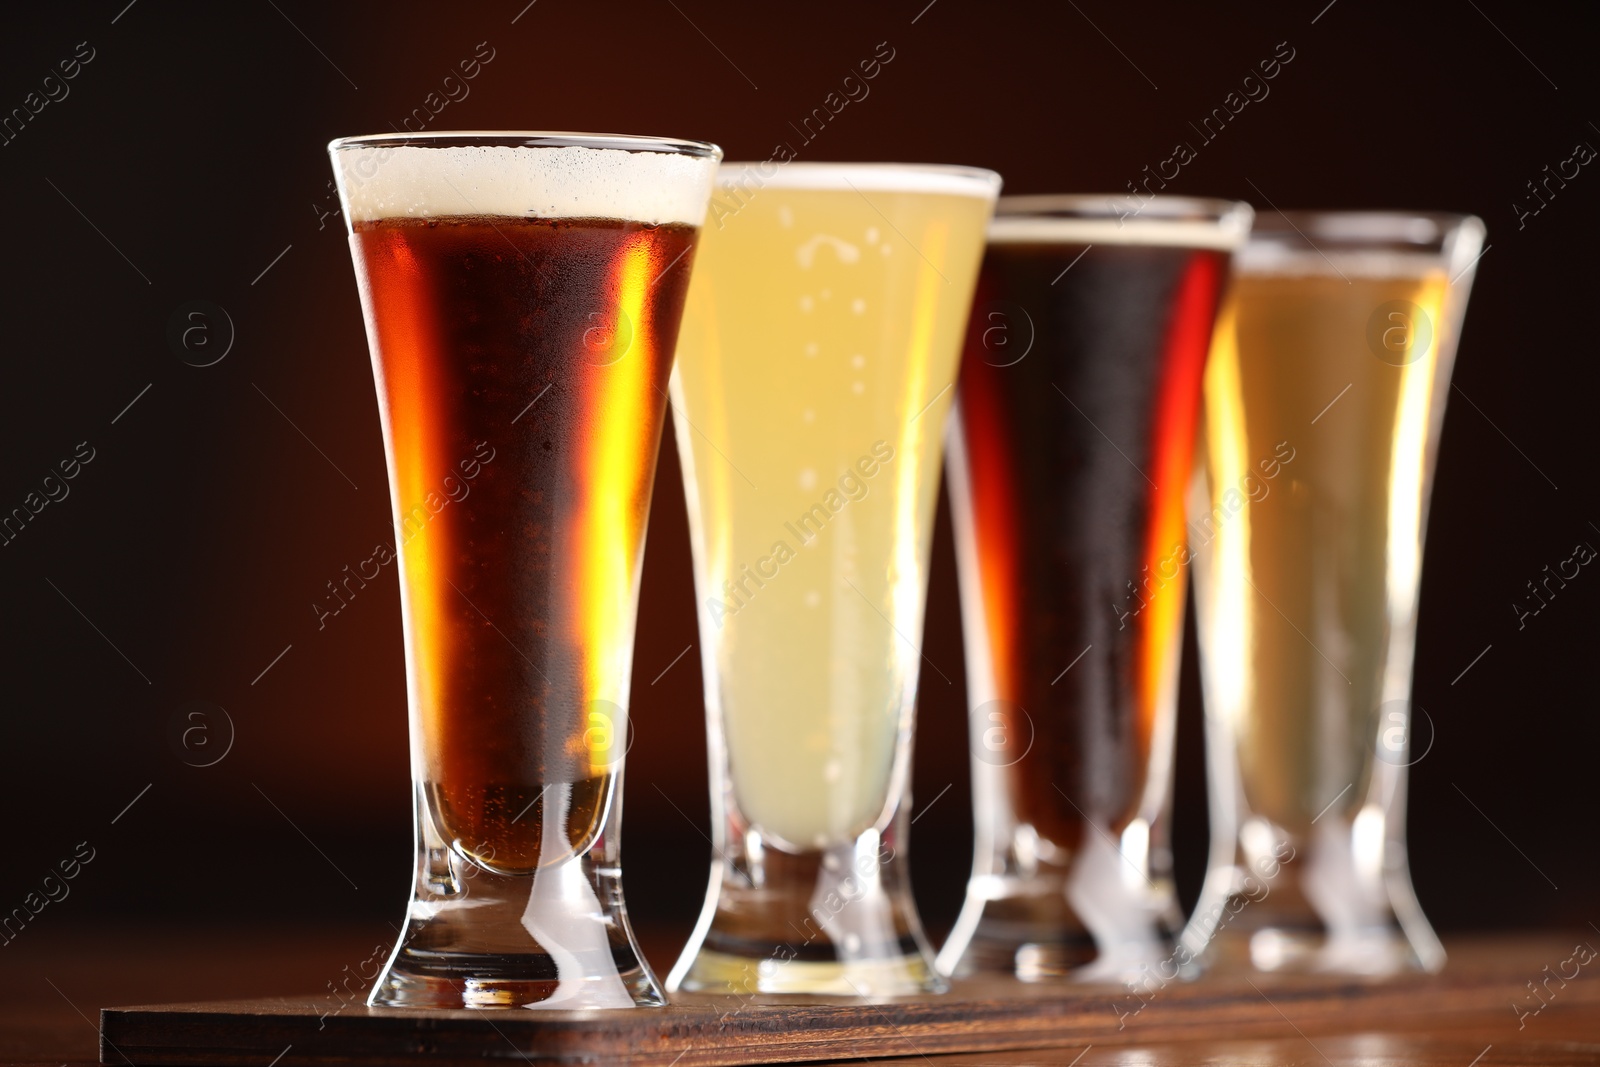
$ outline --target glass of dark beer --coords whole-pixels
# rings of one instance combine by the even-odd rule
[[[1186,589],[1185,510],[1207,353],[1232,254],[1249,230],[1253,212],[1242,203],[1155,197],[1135,212],[1099,196],[1003,197],[992,224],[963,356],[948,462],[967,652],[976,849],[965,907],[937,962],[947,975],[1008,974],[1025,980],[1126,978],[1169,957],[1181,922],[1173,895],[1168,830],[1177,680]]]
[[[416,842],[415,877],[405,930],[368,1000],[372,1006],[586,1008],[660,1005],[665,997],[634,942],[623,903],[618,840],[639,568],[672,360],[694,249],[721,150],[703,143],[586,134],[451,134],[349,138],[331,144],[373,361],[392,494],[406,651]]]

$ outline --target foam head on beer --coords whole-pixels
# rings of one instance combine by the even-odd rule
[[[439,147],[378,143],[343,148],[335,154],[340,192],[349,207],[350,224],[387,218],[434,218],[452,216],[485,216],[624,219],[653,225],[672,224],[699,226],[705,217],[704,205],[716,170],[716,160],[687,154],[567,145],[562,146],[461,144]],[[529,152],[538,152],[538,167],[528,166]]]

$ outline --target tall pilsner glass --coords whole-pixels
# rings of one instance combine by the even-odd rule
[[[1025,980],[1126,977],[1169,958],[1178,929],[1168,836],[1177,679],[1186,596],[1185,500],[1200,409],[1203,371],[1232,253],[1248,232],[1253,212],[1244,203],[1155,197],[1133,215],[1100,196],[1003,197],[992,225],[967,343],[950,443],[950,480],[967,652],[976,849],[966,906],[937,962],[947,974],[1009,974]]]
[[[566,134],[443,134],[346,139],[331,145],[371,348],[395,515],[408,678],[411,761],[415,795],[416,866],[406,927],[368,1002],[386,1006],[576,1008],[665,1003],[626,922],[619,867],[622,778],[639,568],[672,357],[696,240],[720,151],[699,143]]]
[[[1425,214],[1290,213],[1264,216],[1238,260],[1235,296],[1215,343],[1206,381],[1207,461],[1191,524],[1204,681],[1213,850],[1205,886],[1184,942],[1215,966],[1366,973],[1439,968],[1445,955],[1415,900],[1408,869],[1404,836],[1406,769],[1412,760],[1410,695],[1422,545],[1436,449],[1462,317],[1484,231],[1476,218]]]
[[[706,226],[672,384],[694,553],[708,722],[715,850],[710,888],[699,925],[669,979],[669,988],[704,991],[888,994],[940,989],[909,892],[906,852],[912,731],[931,529],[941,467],[940,447],[966,317],[999,178],[989,171],[927,166],[792,164],[724,165]]]

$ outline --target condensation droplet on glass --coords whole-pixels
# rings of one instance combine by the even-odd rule
[[[826,300],[831,299],[831,289],[827,288],[823,288],[820,292],[821,299]]]
[[[868,244],[876,244],[879,239],[879,230],[875,227],[868,227],[865,233],[865,239]]]
[[[865,384],[861,381],[856,381],[852,383],[851,388],[852,392],[857,395],[864,393],[865,389]]]
[[[809,358],[815,358],[820,348],[816,342],[810,342],[805,345],[804,354]]]
[[[811,312],[815,304],[814,299],[809,295],[804,295],[799,298],[799,305],[802,312]]]
[[[843,772],[842,763],[836,758],[831,758],[824,764],[823,771],[823,778],[829,783],[835,783],[839,781]]]
[[[815,409],[807,408],[802,411],[802,418],[804,423],[810,424],[815,422],[816,416]]]
[[[859,369],[864,367],[866,363],[865,355],[857,354],[851,358],[851,367]]]
[[[790,207],[786,205],[779,205],[777,215],[780,226],[787,228],[792,227],[793,223],[793,213]]]
[[[821,597],[819,592],[815,590],[810,590],[805,594],[803,599],[804,603],[807,607],[814,608],[820,605],[821,601]]]
[[[810,490],[814,488],[817,482],[817,478],[815,470],[811,468],[803,468],[799,473],[799,484],[802,489],[806,490]]]
[[[860,315],[865,313],[866,309],[866,301],[862,298],[855,298],[851,304],[851,309],[854,314]]]
[[[887,256],[891,254],[892,246],[886,242],[878,246],[882,255]]]

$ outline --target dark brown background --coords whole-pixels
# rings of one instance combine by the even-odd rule
[[[1405,207],[1477,212],[1489,227],[1446,422],[1423,589],[1416,694],[1437,734],[1412,776],[1411,851],[1422,902],[1442,929],[1600,922],[1594,667],[1600,580],[1586,570],[1520,632],[1510,605],[1539,572],[1600,535],[1595,479],[1592,315],[1600,176],[1589,166],[1520,230],[1512,202],[1581,140],[1600,147],[1592,27],[1582,10],[1482,0],[1405,5],[1358,1],[1163,6],[1081,2],[1018,8],[967,0],[775,5],[687,0],[611,5],[545,0],[487,4],[375,3],[332,10],[301,0],[214,5],[117,1],[7,12],[0,50],[0,112],[15,106],[85,39],[96,57],[0,154],[0,188],[10,213],[0,253],[6,353],[0,384],[0,512],[13,507],[84,439],[97,457],[0,555],[0,610],[4,616],[0,798],[8,815],[0,910],[8,912],[81,840],[97,857],[22,934],[47,941],[108,921],[345,919],[387,936],[409,889],[410,824],[400,620],[392,568],[319,633],[311,605],[342,567],[367,557],[388,519],[385,473],[367,354],[341,221],[331,216],[327,139],[395,125],[485,40],[496,56],[431,128],[535,128],[650,133],[717,140],[732,158],[764,156],[881,41],[896,51],[865,99],[844,109],[801,158],[956,162],[997,168],[1012,192],[1115,191],[1162,158],[1282,40],[1296,58],[1174,182],[1170,191],[1272,201],[1283,207]],[[679,470],[669,435],[663,451],[642,594],[627,801],[627,884],[633,914],[652,929],[685,925],[699,906],[709,854],[698,648],[653,680],[696,636]],[[913,860],[926,918],[939,931],[954,917],[970,856],[964,701],[948,519],[940,513],[925,653],[954,683],[925,671],[914,791],[922,804],[952,786],[915,824]],[[1176,815],[1182,889],[1192,901],[1206,847],[1198,699],[1192,655],[1185,668]],[[226,359],[203,370],[181,362],[166,336],[177,308],[197,299],[224,307],[238,334]],[[225,707],[237,734],[229,754],[207,769],[186,765],[168,738],[173,715],[191,699]]]

